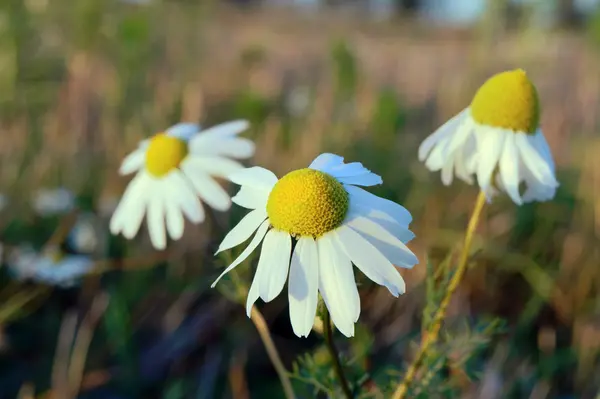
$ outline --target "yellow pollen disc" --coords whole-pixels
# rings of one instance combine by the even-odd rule
[[[170,136],[164,133],[161,133],[154,136],[151,140],[146,152],[146,168],[149,173],[157,177],[163,176],[179,166],[181,162],[188,154],[188,147],[186,142],[175,137]]]
[[[267,211],[270,221],[274,228],[287,232],[296,237],[301,236],[307,236],[318,237],[340,226],[346,216],[349,206],[348,194],[342,185],[333,177],[323,172],[307,168],[294,171],[289,173],[278,181],[270,193],[267,204]]]
[[[523,132],[531,134],[535,133],[539,125],[540,107],[536,88],[527,76],[525,71],[521,69],[512,70],[497,74],[488,79],[479,89],[473,98],[470,108],[473,119],[480,124]]]

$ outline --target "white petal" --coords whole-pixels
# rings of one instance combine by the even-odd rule
[[[477,127],[482,130],[477,132],[478,150],[480,155],[477,176],[478,183],[482,191],[486,191],[490,187],[492,174],[497,166],[500,155],[503,148],[505,136],[513,133],[508,133],[504,131],[493,128]]]
[[[388,259],[395,265],[398,266],[410,268],[418,263],[418,259],[407,246],[378,224],[363,216],[355,216],[351,215],[345,223],[359,233],[372,244]]]
[[[187,218],[189,220],[194,223],[200,223],[204,220],[205,216],[204,210],[201,203],[195,193],[193,186],[184,178],[183,173],[179,170],[174,170],[169,177],[181,188],[178,192],[177,199],[180,209]]]
[[[166,130],[166,134],[173,137],[186,141],[189,141],[194,135],[200,131],[200,125],[193,123],[179,123],[174,125]]]
[[[534,178],[543,185],[557,187],[558,183],[555,178],[551,167],[548,163],[538,152],[530,142],[529,137],[523,133],[516,133],[515,138],[516,144],[520,152],[522,161],[526,167],[531,173]]]
[[[507,193],[517,205],[521,205],[522,203],[521,197],[519,191],[520,176],[519,173],[519,160],[518,151],[515,142],[515,134],[508,134],[505,139],[504,146],[500,160],[500,180]]]
[[[192,162],[187,159],[181,164],[181,169],[186,177],[192,184],[197,193],[203,201],[216,210],[225,211],[231,207],[231,200],[227,192],[213,179],[204,172]]]
[[[423,162],[428,156],[431,151],[440,141],[445,139],[449,136],[453,134],[459,126],[463,118],[467,112],[467,110],[464,110],[459,113],[450,119],[433,133],[424,140],[420,146],[418,150],[418,159]]]
[[[472,133],[466,140],[459,152],[455,157],[455,175],[462,180],[469,184],[473,184],[473,180],[472,176],[476,170],[477,161],[476,140]]]
[[[445,157],[446,161],[442,167],[441,176],[442,183],[447,186],[452,183],[455,169],[455,166],[462,157],[463,149],[467,141],[471,136],[473,126],[472,125],[468,118],[464,118],[462,124],[460,124],[455,132],[448,140],[448,142],[444,150],[446,153]]]
[[[230,175],[229,178],[233,183],[240,185],[247,185],[252,187],[266,190],[270,192],[273,186],[277,183],[278,180],[274,173],[262,167],[253,166],[255,167],[245,168]]]
[[[258,246],[265,235],[269,227],[269,221],[265,220],[258,229],[254,237],[250,243],[234,262],[227,267],[212,284],[211,287],[212,289],[224,275],[233,269],[246,259],[254,249]]]
[[[401,225],[407,227],[412,220],[412,216],[408,210],[400,205],[394,202],[377,196],[361,188],[350,185],[343,185],[350,196],[350,203],[356,203],[371,209],[380,211],[389,215]]]
[[[352,262],[371,280],[380,285],[387,287],[392,295],[397,296],[405,292],[405,284],[400,274],[388,259],[382,254],[370,243],[359,234],[347,226],[343,225],[334,231],[334,236],[340,245],[344,250]]]
[[[234,247],[242,243],[248,239],[259,227],[267,217],[266,209],[257,209],[244,216],[241,220],[225,237],[221,243],[215,255],[223,251]]]
[[[243,169],[243,166],[238,162],[227,158],[215,156],[211,157],[191,156],[187,162],[193,164],[195,168],[202,170],[209,175],[227,178],[232,173]]]
[[[388,231],[404,243],[406,243],[414,239],[415,235],[409,230],[407,225],[398,223],[393,217],[382,211],[372,207],[367,207],[361,204],[351,201],[349,211],[349,215],[361,215],[366,217],[372,221],[378,224]]]
[[[268,303],[281,293],[288,275],[292,246],[291,237],[288,233],[272,229],[267,234],[263,242],[258,267],[262,270],[259,289],[261,299]]]
[[[313,161],[308,168],[322,171],[328,173],[328,170],[336,166],[343,164],[343,157],[334,154],[328,153],[323,153],[313,160]]]
[[[382,180],[381,177],[373,173],[361,175],[356,176],[344,177],[339,178],[338,181],[344,184],[349,184],[365,186],[372,186],[382,184]]]
[[[151,181],[144,172],[139,172],[129,184],[125,192],[110,221],[110,230],[112,234],[117,234],[122,231],[127,231],[130,239],[138,232],[144,214],[146,199],[148,195],[148,186]]]
[[[238,192],[231,200],[238,205],[245,208],[250,209],[265,209],[268,201],[269,194],[270,194],[269,190],[264,189],[260,189],[249,186],[242,186]]]
[[[311,237],[301,237],[297,243],[292,256],[289,275],[288,288],[289,311],[292,327],[295,334],[300,337],[308,336],[313,326],[318,303],[319,267],[319,259],[316,242]]]
[[[146,153],[146,149],[137,149],[129,154],[123,161],[119,169],[119,175],[127,175],[137,171],[144,165]]]
[[[538,129],[536,133],[532,138],[535,147],[547,162],[553,172],[555,172],[555,164],[553,159],[551,150],[547,141],[541,129]]]
[[[339,331],[347,337],[352,337],[354,334],[354,324],[357,319],[360,312],[360,300],[354,277],[351,263],[343,251],[339,249],[335,242],[330,235],[326,234],[317,240],[319,259],[319,289],[333,321]]]
[[[229,138],[224,140],[215,140],[210,142],[210,145],[202,145],[195,141],[190,146],[190,152],[195,155],[224,156],[243,159],[244,158],[248,158],[255,154],[255,145],[251,140],[244,138]]]
[[[247,315],[250,319],[252,309],[255,303],[259,297],[259,289],[261,278],[258,268],[255,274],[251,285],[249,290],[246,302],[246,309]]]
[[[162,250],[166,248],[165,219],[164,221],[165,213],[165,198],[164,185],[160,184],[156,179],[154,179],[152,190],[147,194],[150,195],[147,216],[148,229],[149,231],[151,242],[156,249]]]
[[[331,175],[336,178],[357,176],[371,173],[371,171],[363,166],[360,162],[353,162],[351,163],[343,164],[329,168],[327,173]]]
[[[214,141],[231,138],[241,133],[249,128],[249,123],[244,120],[236,120],[217,125],[204,130],[190,140],[190,145],[193,147],[200,147],[207,145],[211,145]]]
[[[178,240],[183,236],[184,228],[184,219],[181,211],[179,199],[182,193],[188,191],[186,186],[182,186],[178,184],[179,180],[174,180],[167,177],[165,186],[166,190],[164,194],[164,202],[166,222],[166,226],[170,237],[174,240]]]

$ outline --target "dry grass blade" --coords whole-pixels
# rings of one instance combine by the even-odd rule
[[[82,322],[75,338],[73,349],[68,369],[69,392],[71,393],[72,397],[76,397],[81,385],[88,351],[93,335],[95,329],[98,323],[107,307],[109,299],[106,294],[101,294],[95,297],[90,310]]]

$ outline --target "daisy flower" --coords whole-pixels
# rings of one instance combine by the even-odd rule
[[[14,277],[19,280],[29,280],[50,285],[66,288],[76,285],[77,281],[87,274],[93,268],[94,262],[89,256],[79,255],[63,254],[58,248],[53,248],[42,253],[37,253],[31,246],[25,245],[11,252],[7,263],[9,270]]]
[[[32,203],[34,209],[37,214],[41,216],[50,216],[66,214],[67,213],[74,209],[76,199],[74,194],[66,188],[59,187],[54,189],[41,189],[36,192],[33,198]]]
[[[532,201],[545,201],[553,198],[559,184],[555,176],[555,167],[549,146],[543,134],[539,123],[540,115],[540,105],[536,88],[522,69],[518,69],[497,74],[488,79],[476,93],[470,105],[442,126],[422,143],[419,149],[419,158],[432,171],[441,171],[442,182],[446,185],[451,184],[454,175],[471,185],[475,174],[479,186],[489,200],[499,192],[506,192],[517,205]]]
[[[344,163],[342,157],[331,154],[322,154],[313,161],[309,167],[291,172],[279,179],[271,172],[257,166],[231,174],[230,180],[242,187],[232,202],[251,210],[226,236],[220,245],[217,253],[241,244],[254,234],[250,243],[241,254],[217,279],[213,284],[247,258],[262,241],[262,247],[257,269],[248,294],[246,310],[249,317],[254,304],[259,297],[266,302],[273,300],[283,289],[289,273],[288,292],[290,320],[295,334],[300,337],[308,335],[312,329],[320,293],[338,330],[349,337],[354,335],[354,325],[360,315],[360,300],[352,266],[356,266],[371,280],[386,287],[395,297],[405,292],[405,283],[395,266],[410,268],[419,261],[405,244],[415,236],[408,227],[412,219],[410,213],[400,205],[372,194],[356,186],[374,186],[382,183],[382,179],[358,163]]]
[[[140,143],[137,149],[125,158],[119,170],[120,175],[137,173],[128,186],[110,221],[110,231],[114,234],[122,233],[126,238],[131,239],[137,234],[145,214],[152,244],[157,249],[165,249],[167,244],[166,233],[174,240],[181,239],[184,229],[184,217],[194,223],[201,223],[206,216],[199,198],[215,210],[226,211],[231,207],[231,200],[227,192],[212,177],[226,177],[232,172],[242,168],[241,164],[228,158],[248,158],[254,154],[254,145],[252,141],[236,136],[248,128],[247,121],[233,121],[210,128],[201,132],[198,125],[189,123],[180,123]]]

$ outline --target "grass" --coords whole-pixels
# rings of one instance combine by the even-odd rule
[[[163,253],[154,254],[144,233],[131,243],[107,234],[106,204],[120,195],[127,181],[117,176],[118,163],[137,141],[181,120],[200,121],[206,126],[239,117],[250,119],[258,151],[251,163],[270,168],[279,175],[304,165],[322,151],[333,151],[360,162],[383,177],[385,184],[372,191],[406,206],[413,213],[416,238],[410,245],[422,263],[403,272],[408,293],[396,300],[357,274],[361,287],[362,312],[356,339],[336,342],[358,397],[387,397],[398,384],[438,303],[456,258],[477,189],[460,184],[445,187],[416,160],[416,147],[432,130],[467,104],[474,91],[492,72],[523,66],[537,83],[544,107],[542,123],[556,159],[561,187],[554,202],[516,207],[505,197],[485,209],[470,268],[449,309],[450,317],[412,392],[415,397],[592,397],[598,394],[599,309],[600,166],[598,162],[598,48],[581,33],[504,33],[497,37],[477,36],[470,31],[433,29],[413,21],[377,25],[329,15],[313,16],[238,12],[203,3],[201,7],[185,1],[157,2],[142,6],[102,0],[9,0],[0,4],[0,187],[12,200],[1,215],[3,243],[13,245],[28,241],[40,249],[60,223],[58,217],[36,217],[27,201],[38,188],[64,186],[76,193],[79,208],[97,214],[103,243],[92,256],[108,265],[72,289],[52,289],[32,283],[15,282],[4,267],[0,279],[1,317],[0,398],[64,398],[79,392],[80,398],[208,398],[283,397],[281,386],[252,322],[245,317],[244,308],[208,287],[232,254],[213,259],[212,254],[224,232],[244,214],[238,207],[199,226],[186,225],[186,236]],[[284,296],[260,308],[299,397],[314,397],[313,392],[340,393],[320,333],[301,340],[294,337],[289,324]],[[249,262],[239,270],[241,280],[249,282],[253,272]],[[228,279],[219,290],[235,293]]]

